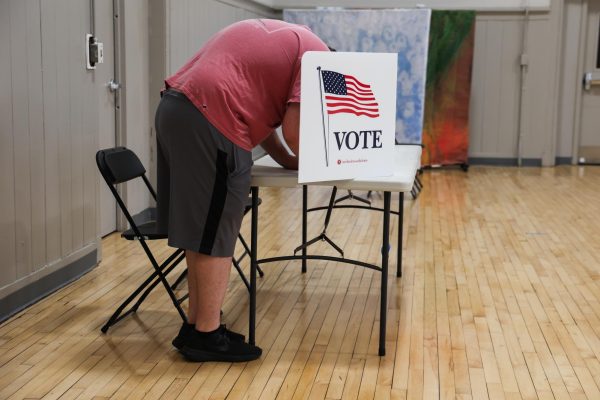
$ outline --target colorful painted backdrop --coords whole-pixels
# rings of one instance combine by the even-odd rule
[[[422,165],[444,165],[468,163],[469,110],[475,27],[475,13],[468,11],[434,11],[432,14],[429,44],[423,138],[424,147]]]
[[[431,10],[421,9],[411,9],[409,10],[284,10],[284,19],[289,22],[306,25],[330,46],[339,51],[378,52],[392,52],[398,54],[398,68],[396,130],[396,141],[400,143],[422,143],[425,91],[425,81],[430,18]]]
[[[425,144],[422,165],[445,165],[466,163],[468,159],[469,109],[474,38],[475,13],[468,11],[433,11],[429,24],[429,14],[423,14],[422,10],[285,10],[284,19],[291,22],[307,25],[329,45],[341,51],[398,52],[398,79],[396,140],[400,143],[421,143]],[[426,68],[426,90],[424,84]]]

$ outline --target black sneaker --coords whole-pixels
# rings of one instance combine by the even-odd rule
[[[195,329],[195,324],[183,323],[180,329],[178,334],[172,341],[173,346],[180,350],[184,346],[186,341],[188,337]],[[226,334],[232,342],[245,342],[245,336],[227,329],[223,324],[219,326],[225,329]]]
[[[259,347],[243,342],[235,342],[230,340],[224,327],[220,326],[217,330],[207,333],[199,332],[195,330],[189,334],[186,342],[180,350],[181,354],[189,361],[198,362],[218,361],[225,362],[240,362],[251,361],[257,359],[261,356],[262,351]]]

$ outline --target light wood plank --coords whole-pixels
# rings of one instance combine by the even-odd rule
[[[472,168],[468,174],[458,171],[430,172],[423,176],[426,187],[418,201],[406,201],[404,272],[401,279],[390,276],[386,357],[377,357],[379,286],[379,274],[333,263],[310,262],[307,274],[300,274],[298,262],[264,265],[266,276],[259,280],[257,342],[265,350],[261,360],[241,364],[187,363],[169,344],[179,327],[178,318],[160,287],[150,296],[136,317],[123,320],[104,337],[97,330],[112,309],[150,272],[138,243],[129,243],[114,235],[103,240],[105,259],[97,269],[0,326],[0,397],[161,398],[403,398],[517,399],[562,398],[582,399],[599,397],[600,272],[597,268],[598,243],[594,219],[581,216],[600,212],[600,205],[593,201],[600,193],[600,172],[593,168],[562,167],[553,169]],[[291,252],[300,239],[298,190],[261,190],[260,231],[259,243],[261,257]],[[380,215],[356,210],[335,210],[328,233],[354,257],[379,262]],[[223,318],[234,330],[245,331],[247,322],[247,293],[236,275],[232,274]],[[325,204],[330,192],[327,188],[310,190],[310,204]],[[310,214],[309,236],[321,231],[323,213]],[[169,250],[163,241],[150,246],[162,258]],[[332,251],[320,242],[313,251]],[[249,221],[245,219],[242,232],[248,236]],[[375,206],[382,201],[375,193]],[[242,267],[248,274],[247,260]]]

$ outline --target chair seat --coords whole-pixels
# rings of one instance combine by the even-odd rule
[[[166,239],[169,235],[165,232],[157,232],[156,221],[150,221],[143,224],[138,225],[138,228],[144,239],[145,240],[149,240]],[[128,229],[122,233],[122,237],[128,240],[134,240],[138,239],[133,229]],[[250,211],[252,207],[250,196],[246,203],[244,213],[246,213]],[[259,206],[262,202],[262,201],[259,197],[258,202]]]
[[[157,232],[156,221],[150,221],[137,226],[144,240],[166,239],[168,236],[166,232]],[[133,229],[128,229],[122,233],[122,237],[128,240],[134,240],[138,239],[138,238]]]

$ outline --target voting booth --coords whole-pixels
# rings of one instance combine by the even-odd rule
[[[299,183],[391,175],[393,171],[392,160],[395,141],[397,53],[351,53],[329,52],[306,52],[302,59],[299,179]]]
[[[256,318],[256,277],[258,264],[294,260],[301,260],[302,272],[307,272],[308,260],[333,261],[368,268],[381,273],[379,355],[385,355],[385,345],[389,256],[392,248],[390,240],[390,216],[398,216],[398,231],[395,242],[396,260],[396,276],[401,277],[404,193],[411,191],[420,166],[421,146],[396,146],[396,104],[397,54],[381,53],[357,53],[307,52],[302,59],[301,94],[300,147],[299,171],[286,170],[267,155],[255,161],[252,171],[251,191],[252,205],[250,259],[250,287],[249,342],[254,345]],[[383,191],[383,207],[351,206],[381,213],[383,220],[381,238],[381,263],[377,265],[345,257],[343,251],[325,234],[338,188],[352,190]],[[258,208],[260,187],[282,187],[293,188],[302,186],[302,235],[300,243],[293,254],[260,259],[258,253]],[[333,187],[328,207],[309,208],[308,186],[324,186]],[[323,232],[308,240],[307,212],[327,209]],[[321,240],[327,241],[340,255],[309,254],[309,245]],[[398,193],[398,211],[392,211],[392,192]]]
[[[339,262],[371,269],[381,273],[379,355],[385,355],[385,342],[387,311],[387,293],[390,250],[395,247],[396,257],[396,277],[401,277],[404,194],[412,190],[420,167],[421,149],[420,143],[423,124],[423,112],[430,10],[386,10],[386,15],[378,14],[382,19],[387,40],[395,39],[395,45],[401,44],[402,52],[319,52],[307,52],[302,59],[301,96],[300,148],[299,171],[286,170],[267,155],[255,161],[252,171],[251,191],[252,195],[249,334],[249,343],[255,343],[256,307],[256,276],[258,264],[292,260],[300,260],[302,272],[307,272],[308,260],[322,260]],[[260,259],[258,252],[258,196],[260,187],[302,187],[302,235],[300,243],[293,254]],[[383,221],[381,236],[381,263],[377,265],[344,257],[344,252],[326,234],[332,208],[361,208],[381,213]],[[337,188],[351,190],[383,191],[383,207],[353,205],[347,206],[334,206]],[[328,207],[309,207],[309,186],[333,187]],[[307,212],[327,209],[324,226],[320,234],[308,240]],[[355,24],[338,25],[325,24],[330,33],[337,32],[340,38],[365,37]],[[327,241],[340,255],[309,254],[308,247],[319,240]],[[309,13],[285,11],[285,20],[302,24]],[[392,215],[398,217],[398,229],[394,247],[390,242],[390,219]],[[392,210],[392,193],[398,193],[398,209]],[[389,35],[399,29],[406,33]],[[407,140],[409,145],[395,145]],[[321,31],[316,33],[326,40]]]

